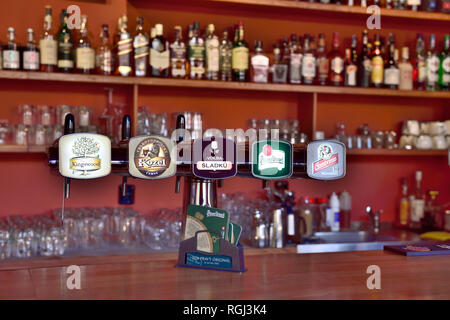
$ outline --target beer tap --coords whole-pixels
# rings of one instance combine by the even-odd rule
[[[65,118],[64,127],[64,135],[71,134],[75,132],[75,125],[74,116],[71,114],[67,114]],[[64,179],[64,198],[67,199],[70,197],[70,178],[66,177]]]
[[[179,114],[177,117],[176,125],[177,139],[176,143],[177,145],[177,156],[182,159],[184,154],[184,150],[181,148],[179,152],[178,149],[178,144],[184,140],[184,130],[186,129],[185,118],[183,114]],[[175,192],[175,193],[179,193],[180,191],[181,177],[180,175],[176,175]]]
[[[131,138],[131,119],[129,115],[125,115],[122,120],[121,140],[120,145],[126,147],[128,146],[129,139]],[[127,183],[128,173],[122,176],[121,194],[121,197],[119,198],[119,202],[123,202],[120,200],[127,198],[127,194],[128,188],[133,186],[128,186]]]

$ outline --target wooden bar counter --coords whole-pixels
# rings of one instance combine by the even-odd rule
[[[450,256],[405,257],[388,252],[376,251],[312,254],[296,254],[294,248],[280,249],[246,249],[246,264],[248,271],[242,274],[181,268],[175,268],[176,253],[162,253],[118,256],[39,259],[17,261],[7,261],[0,263],[0,299],[211,299],[420,299],[450,299]],[[81,290],[68,290],[66,284],[67,278],[66,267],[73,264],[79,265],[81,269]],[[366,272],[368,265],[378,265],[381,269],[381,290],[369,290],[366,285],[367,279],[370,275]]]

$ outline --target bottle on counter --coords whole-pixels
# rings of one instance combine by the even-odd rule
[[[188,42],[188,53],[190,68],[189,79],[204,79],[205,75],[205,47],[204,40],[199,34],[199,22],[194,22],[192,30],[192,35]]]
[[[345,78],[344,69],[344,59],[341,52],[340,47],[339,34],[336,32],[334,32],[333,35],[332,45],[333,47],[332,51],[329,53],[328,58],[330,62],[329,77],[329,84],[336,86],[343,86]]]
[[[400,227],[407,227],[409,223],[410,205],[408,194],[408,179],[403,177],[402,182],[402,195],[399,202],[398,213],[397,225]]]
[[[299,226],[300,228],[299,233],[300,233],[302,237],[311,237],[314,233],[314,217],[313,212],[311,207],[310,198],[306,197],[304,197],[301,201],[299,208],[299,216],[300,220]]]
[[[131,34],[127,30],[127,17],[128,16],[124,15],[118,19],[118,31],[116,35],[115,44],[116,67],[114,74],[122,76],[131,76],[132,74],[133,45],[132,41],[133,41]]]
[[[402,90],[412,90],[413,88],[413,67],[409,60],[409,48],[407,47],[403,47],[401,53],[401,61],[398,65],[399,69],[399,89]]]
[[[333,232],[339,231],[340,225],[340,205],[338,197],[335,192],[333,192],[329,200],[329,207],[326,212],[327,226],[329,226]]]
[[[16,38],[15,29],[9,26],[8,31],[8,43],[3,46],[3,70],[20,70],[21,63],[20,62],[20,55],[18,46],[16,42]]]
[[[220,61],[220,48],[219,50],[220,45],[218,37],[215,34],[215,28],[214,24],[208,24],[205,39],[205,44],[206,66],[206,79],[211,80],[219,80]]]
[[[232,47],[232,43],[229,39],[228,29],[224,29],[222,35],[219,48],[220,56],[219,64],[220,68],[220,81],[232,81]]]
[[[319,222],[318,225],[318,231],[328,231],[331,229],[330,228],[327,223],[327,214],[329,199],[327,198],[318,198],[317,201]]]
[[[294,84],[301,84],[301,64],[303,55],[302,53],[300,44],[296,34],[291,34],[289,46],[290,51],[289,68],[289,83]]]
[[[25,48],[24,49],[22,57],[23,65],[23,70],[28,71],[35,71],[39,70],[40,65],[39,64],[40,61],[39,56],[39,51],[36,45],[34,38],[34,33],[33,29],[29,28],[27,30],[27,44]]]
[[[184,79],[188,73],[188,65],[186,55],[187,55],[186,46],[185,42],[183,41],[182,30],[182,26],[174,26],[174,41],[170,44],[171,74],[172,78],[179,78]]]
[[[44,72],[52,72],[56,71],[57,67],[58,55],[57,56],[58,46],[57,42],[55,39],[54,34],[52,30],[52,6],[45,6],[45,12],[43,34],[39,42],[40,54],[40,70]]]
[[[74,67],[73,44],[73,39],[71,30],[68,28],[67,23],[68,16],[67,12],[64,8],[60,15],[60,21],[61,25],[58,34],[58,69],[59,72],[69,73],[73,71]]]
[[[422,175],[422,171],[416,171],[415,175],[416,183],[416,188],[414,193],[414,197],[411,202],[410,223],[409,225],[411,229],[418,230],[421,228],[421,220],[424,216],[425,202],[425,195],[422,191],[421,187]]]
[[[441,90],[445,90],[446,91],[450,90],[450,34],[449,36],[448,34],[444,36],[444,47],[442,52],[440,56],[439,79],[439,86]]]
[[[134,54],[134,62],[135,76],[140,77],[147,76],[148,72],[149,56],[149,38],[148,34],[144,30],[144,21],[143,17],[137,17],[137,23],[136,30],[133,42]]]
[[[103,75],[111,75],[113,71],[114,61],[111,46],[109,42],[109,29],[107,24],[103,24],[101,28],[100,37],[101,42],[97,49],[96,56],[96,63],[97,73]]]
[[[244,38],[244,27],[242,22],[240,22],[237,29],[235,39],[232,50],[232,67],[233,81],[244,82],[248,81],[249,61],[249,53],[248,46]]]
[[[436,37],[434,34],[430,34],[429,49],[427,53],[426,64],[426,91],[434,91],[438,89],[438,83],[439,77],[438,75],[440,62],[438,54],[436,48]]]
[[[170,56],[169,43],[163,35],[163,24],[155,24],[155,37],[151,38],[150,51],[150,66],[151,70],[150,72],[152,77],[157,77],[166,78],[169,76]]]
[[[75,54],[76,52],[76,70],[78,73],[89,74],[93,72],[95,67],[95,51],[91,46],[90,41],[88,36],[87,21],[87,15],[82,15],[81,20],[81,26],[80,33]]]
[[[250,60],[251,64],[250,74],[252,82],[263,83],[267,83],[269,78],[269,58],[264,54],[263,49],[263,44],[261,40],[255,40],[255,52],[251,56]]]
[[[352,200],[351,195],[346,191],[344,191],[340,194],[339,199],[339,206],[340,210],[339,221],[339,230],[343,231],[350,230],[351,228],[351,218]]]

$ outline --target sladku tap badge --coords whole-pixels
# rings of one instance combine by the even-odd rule
[[[157,179],[169,177],[174,175],[176,171],[176,161],[172,160],[172,155],[174,148],[173,142],[166,138],[157,136],[148,136],[144,137],[135,137],[130,139],[129,146],[129,172],[133,177],[148,179]]]
[[[59,170],[62,176],[70,178],[83,179],[90,179],[102,177],[108,175],[111,170],[111,143],[108,137],[102,135],[86,133],[76,133],[62,136],[59,141]]]
[[[234,141],[228,139],[222,138],[211,137],[211,139],[196,139],[193,144],[192,154],[193,166],[192,165],[194,175],[200,178],[209,179],[223,179],[235,176],[237,174],[236,157],[236,145]]]
[[[292,174],[292,146],[289,142],[276,140],[255,141],[252,146],[252,175],[258,178],[267,179],[281,179],[290,177]]]

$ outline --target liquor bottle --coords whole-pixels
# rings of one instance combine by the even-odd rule
[[[57,55],[58,47],[57,42],[54,37],[52,29],[52,10],[51,6],[45,6],[45,12],[43,34],[39,42],[40,54],[40,70],[46,72],[52,72],[56,71],[57,65]]]
[[[406,0],[407,9],[413,11],[418,11],[418,10],[421,5],[421,0]]]
[[[220,55],[219,65],[220,69],[220,80],[225,81],[232,81],[232,68],[231,70],[232,64],[232,43],[229,39],[228,29],[224,29],[220,43],[219,49]]]
[[[318,84],[322,85],[326,85],[328,81],[329,67],[329,61],[327,56],[326,47],[326,41],[325,36],[323,33],[319,34],[319,39],[317,51],[317,64],[318,74],[317,76],[318,80]]]
[[[23,65],[23,69],[27,71],[35,71],[39,70],[40,65],[39,64],[40,61],[39,56],[39,51],[36,45],[34,38],[34,33],[33,29],[29,28],[27,30],[28,38],[26,47],[24,49],[22,57]]]
[[[156,33],[154,38],[151,39],[150,58],[151,76],[156,77],[161,77],[166,78],[169,76],[170,56],[169,44],[163,35],[163,24],[156,24],[155,29]]]
[[[409,61],[409,48],[407,47],[403,47],[401,57],[402,57],[401,61],[398,65],[399,69],[399,89],[402,90],[412,90],[413,88],[413,67],[411,63]]]
[[[273,55],[274,57],[274,61],[272,67],[272,82],[275,83],[287,83],[288,67],[288,65],[283,61],[282,56],[280,45],[280,44],[276,43],[274,47]]]
[[[399,83],[399,69],[396,61],[395,60],[395,38],[392,32],[389,36],[389,53],[384,68],[384,87],[392,89],[398,89]]]
[[[346,47],[345,52],[345,64],[344,62],[345,70],[345,86],[356,86],[357,84],[357,68],[356,61],[353,60],[351,54],[351,49]]]
[[[281,48],[281,52],[283,63],[289,66],[290,64],[290,48],[287,36],[282,38]]]
[[[329,82],[331,85],[340,86],[344,84],[344,77],[345,79],[344,70],[344,60],[340,49],[339,36],[340,35],[336,32],[333,33],[333,38],[332,42],[333,50],[329,53],[328,58],[330,62],[329,78]]]
[[[376,34],[374,44],[374,49],[373,47],[371,62],[372,60],[371,82],[371,86],[378,88],[382,87],[383,85],[384,63],[383,57],[381,51],[381,46],[379,34]]]
[[[21,65],[20,60],[20,55],[18,46],[16,40],[15,29],[9,26],[8,31],[8,43],[3,46],[3,70],[19,70]]]
[[[170,68],[171,72],[171,76],[174,78],[179,78],[183,79],[187,77],[188,71],[188,65],[186,55],[187,54],[186,49],[186,45],[182,37],[182,26],[174,26],[174,41],[170,45],[170,54],[171,64]]]
[[[421,220],[424,216],[425,200],[425,194],[421,191],[422,172],[417,170],[415,174],[416,184],[416,188],[412,202],[410,203],[411,207],[410,216],[410,225],[409,223],[410,228],[415,230],[420,229],[421,225]]]
[[[252,82],[263,83],[267,83],[269,76],[269,58],[264,53],[263,48],[263,44],[261,40],[257,40],[255,43],[255,52],[251,55],[250,60],[251,63],[250,76]]]
[[[143,17],[137,17],[137,22],[136,31],[133,42],[134,54],[134,62],[135,76],[140,77],[147,76],[148,72],[149,54],[149,38],[148,34],[144,30],[144,21]]]
[[[236,40],[233,45],[232,52],[232,68],[233,80],[236,81],[243,82],[248,81],[249,57],[248,46],[244,39],[244,29],[243,24],[244,23],[240,22],[237,29],[237,36]]]
[[[290,52],[289,69],[289,83],[294,84],[301,84],[301,64],[303,55],[301,49],[299,41],[296,34],[291,34],[289,48]]]
[[[433,34],[430,35],[429,49],[427,53],[426,64],[426,91],[434,91],[438,89],[438,82],[439,78],[438,75],[440,62],[437,50],[436,49],[436,36]]]
[[[420,8],[422,12],[423,11],[433,12],[437,11],[438,4],[438,0],[422,0],[422,3]]]
[[[74,67],[73,50],[73,43],[72,34],[70,30],[67,25],[67,21],[68,17],[67,12],[64,8],[60,15],[60,21],[61,25],[58,34],[58,61],[57,63],[58,67],[58,71],[66,73],[72,72]]]
[[[408,191],[408,179],[403,177],[402,182],[402,196],[399,202],[399,209],[398,213],[397,226],[400,227],[407,227],[409,223],[410,203],[409,204]]]
[[[81,26],[80,33],[75,53],[76,57],[76,71],[79,73],[89,74],[93,72],[95,67],[95,52],[90,43],[88,35],[87,24],[87,16],[82,14],[81,19]]]
[[[450,34],[449,36],[448,34],[444,36],[444,47],[440,57],[439,80],[439,86],[441,90],[446,90],[446,91],[450,90]]]
[[[118,31],[116,35],[115,44],[115,59],[116,63],[115,74],[123,76],[132,76],[133,43],[132,42],[133,40],[130,34],[127,30],[127,17],[128,16],[124,15],[118,19]]]
[[[316,76],[316,61],[314,49],[314,46],[311,46],[311,38],[309,34],[305,34],[304,36],[303,57],[301,65],[302,69],[302,83],[307,84],[313,84]]]
[[[192,33],[192,37],[190,37],[188,44],[188,54],[190,65],[190,79],[203,79],[205,76],[205,47],[203,38],[199,34],[199,22],[194,22]]]
[[[414,87],[418,90],[425,90],[426,70],[426,60],[425,45],[425,41],[422,34],[417,34],[416,44],[415,57],[413,64],[414,68],[413,73]]]
[[[107,24],[103,24],[101,28],[100,36],[101,42],[97,49],[96,58],[96,63],[97,73],[103,75],[111,75],[113,71],[114,62],[112,50],[109,41],[109,28]]]
[[[207,28],[205,40],[206,58],[206,78],[209,80],[219,80],[219,72],[220,68],[219,64],[220,56],[219,46],[220,46],[218,37],[214,33],[215,29],[214,24],[208,24]]]

